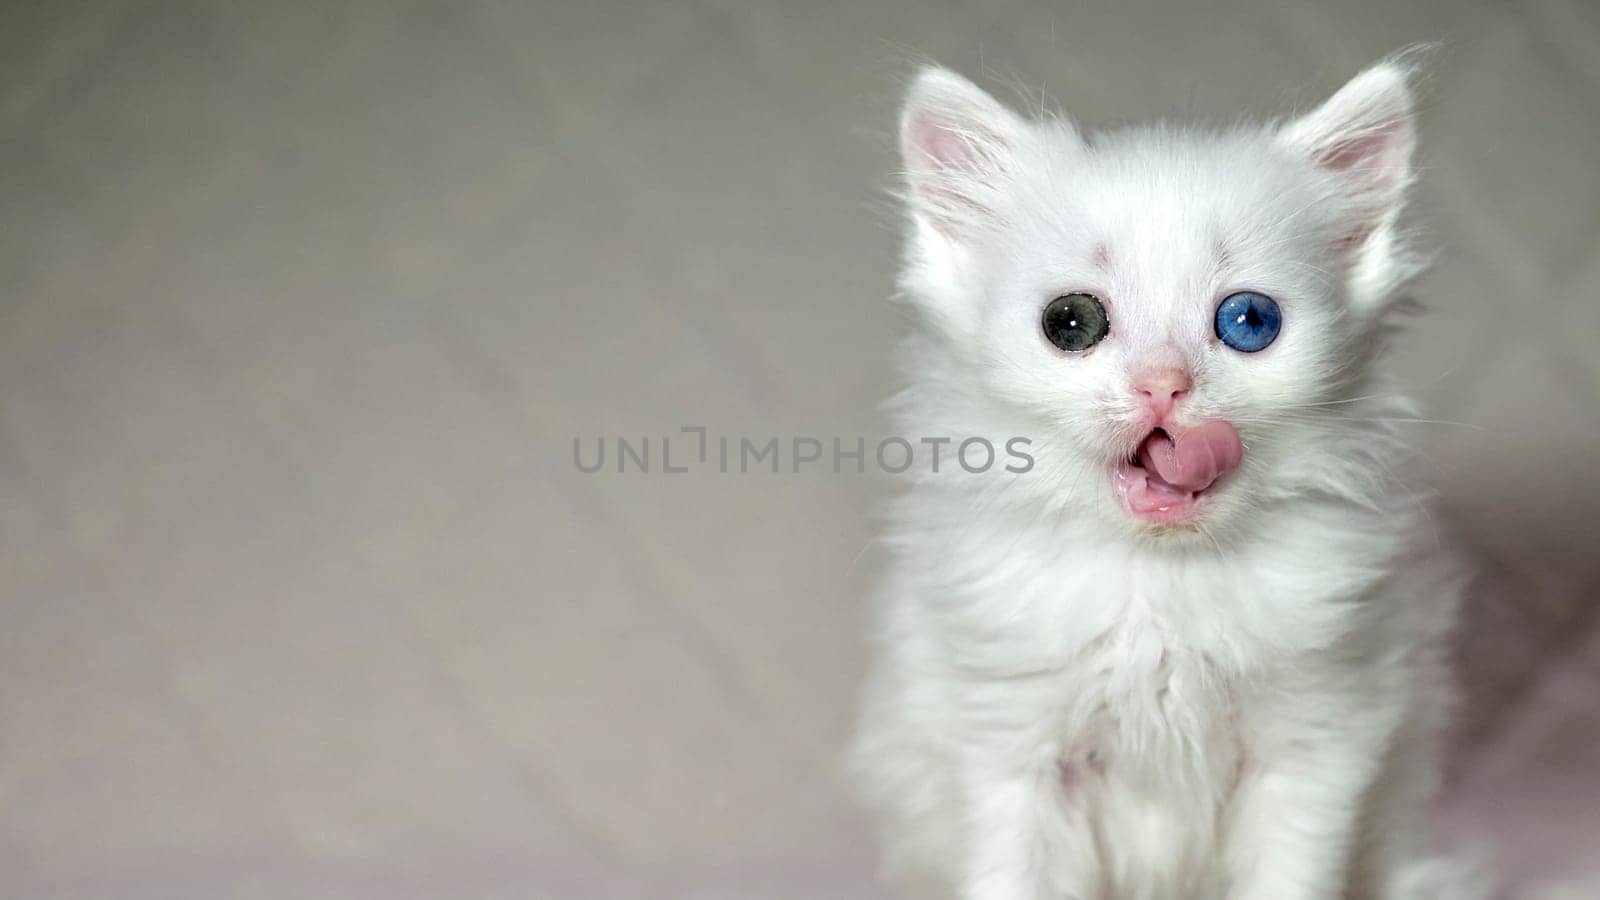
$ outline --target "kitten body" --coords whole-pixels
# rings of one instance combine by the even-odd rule
[[[920,895],[974,900],[1244,900],[1479,897],[1466,868],[1434,855],[1423,808],[1436,782],[1435,739],[1451,701],[1443,644],[1455,617],[1459,570],[1439,551],[1412,477],[1403,424],[1414,413],[1387,381],[1380,362],[1388,314],[1419,266],[1394,227],[1412,172],[1413,119],[1406,64],[1391,60],[1365,72],[1318,110],[1287,124],[1210,131],[1153,126],[1085,136],[1063,119],[1024,120],[954,73],[930,68],[914,84],[900,123],[911,233],[901,287],[918,320],[900,355],[907,383],[890,408],[905,433],[1031,437],[1035,466],[1025,473],[922,472],[890,509],[885,537],[893,558],[880,592],[877,666],[868,686],[853,763],[865,795],[881,813],[890,863]],[[1182,437],[1216,421],[1236,430],[1241,459],[1158,513],[1127,500],[1126,480],[1151,478],[1150,441]],[[1219,300],[1243,290],[1276,298],[1283,330],[1265,350],[1243,354],[1220,341],[1214,319]],[[1074,292],[1099,298],[1110,324],[1105,338],[1083,352],[1063,352],[1040,332],[1044,304]]]

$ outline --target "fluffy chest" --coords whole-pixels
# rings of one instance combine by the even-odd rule
[[[1353,626],[1361,598],[1383,577],[1381,537],[1301,524],[1272,529],[1270,539],[1232,546],[1222,553],[1209,547],[1176,551],[1120,540],[1067,535],[1046,525],[1027,523],[1013,527],[977,528],[910,543],[916,550],[902,570],[910,593],[928,598],[923,610],[965,671],[1008,677],[1026,673],[1058,672],[1107,704],[1139,710],[1162,698],[1169,717],[1213,696],[1220,685],[1255,677],[1300,654],[1328,646]]]
[[[977,715],[987,723],[1030,733],[1061,748],[1064,770],[1080,775],[1111,770],[1132,781],[1165,784],[1182,777],[1226,778],[1236,763],[1239,688],[1270,652],[1266,641],[1251,628],[1252,608],[1264,606],[1260,591],[1265,579],[1245,579],[1205,564],[1179,565],[1104,552],[1039,560],[1033,568],[1013,568],[1004,579],[991,578],[945,603],[943,647],[953,649],[964,670],[976,679],[971,695]]]
[[[1233,767],[1237,741],[1237,678],[1214,662],[1204,651],[1144,615],[1131,615],[1084,646],[1062,669],[1052,715],[1057,718],[1064,763],[1101,771],[1114,771],[1136,780],[1161,782],[1186,774],[1222,774]]]
[[[1094,873],[1104,897],[1214,896],[1221,874],[1213,863],[1227,809],[1246,759],[1239,728],[1237,683],[1198,650],[1150,623],[1131,619],[1091,647],[1068,668],[1059,702],[1065,714],[1059,736],[1060,815],[1068,822],[1076,820],[1107,839],[1068,866],[1070,871]]]

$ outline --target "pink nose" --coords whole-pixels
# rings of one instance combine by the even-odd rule
[[[1193,386],[1192,378],[1187,370],[1175,367],[1161,367],[1142,370],[1133,376],[1131,383],[1134,393],[1145,402],[1158,419],[1163,419],[1169,414],[1176,403],[1189,393]]]

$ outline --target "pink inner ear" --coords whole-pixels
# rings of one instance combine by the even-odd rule
[[[987,171],[996,164],[996,147],[985,143],[998,144],[999,136],[986,131],[977,122],[956,120],[925,109],[908,117],[902,131],[903,155],[910,173],[911,183],[933,225],[947,236],[958,237],[963,222],[984,210],[983,202],[973,193],[980,190]]]
[[[907,128],[907,141],[913,153],[909,154],[918,166],[930,170],[969,170],[975,167],[979,153],[970,138],[960,132],[957,127],[934,116],[925,114],[913,117]]]
[[[1323,156],[1323,163],[1328,167],[1341,170],[1351,168],[1365,159],[1379,155],[1382,151],[1381,138],[1371,135],[1360,138],[1346,141],[1336,145]]]
[[[1357,135],[1335,143],[1320,155],[1321,165],[1334,170],[1349,172],[1376,189],[1384,192],[1396,186],[1405,178],[1413,137],[1409,122],[1398,120],[1384,124],[1381,128]]]

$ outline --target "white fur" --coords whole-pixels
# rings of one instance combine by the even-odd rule
[[[1203,131],[1157,125],[1085,136],[1063,119],[1024,120],[952,72],[928,68],[914,83],[900,124],[911,232],[902,287],[920,323],[902,350],[907,385],[891,409],[906,434],[1030,436],[1037,465],[1027,473],[922,472],[890,510],[876,671],[869,684],[853,761],[865,794],[882,814],[889,861],[919,895],[985,900],[1153,900],[1468,899],[1478,895],[1463,867],[1433,854],[1422,808],[1436,781],[1433,741],[1451,700],[1441,644],[1453,622],[1458,577],[1434,546],[1402,437],[1409,411],[1378,367],[1390,309],[1418,266],[1394,227],[1411,173],[1413,130],[1407,64],[1392,59],[1364,73],[1320,109],[1290,124]],[[1247,445],[1243,466],[1213,493],[1196,528],[1162,529],[1133,522],[1114,501],[1107,470],[1143,437],[1127,380],[1136,365],[1183,365],[1195,375],[1181,418],[1231,420]],[[1278,298],[1285,316],[1281,337],[1259,354],[1235,353],[1211,335],[1219,298],[1246,287]],[[1111,336],[1084,355],[1062,354],[1041,337],[1039,311],[1052,297],[1080,289],[1104,298]]]

